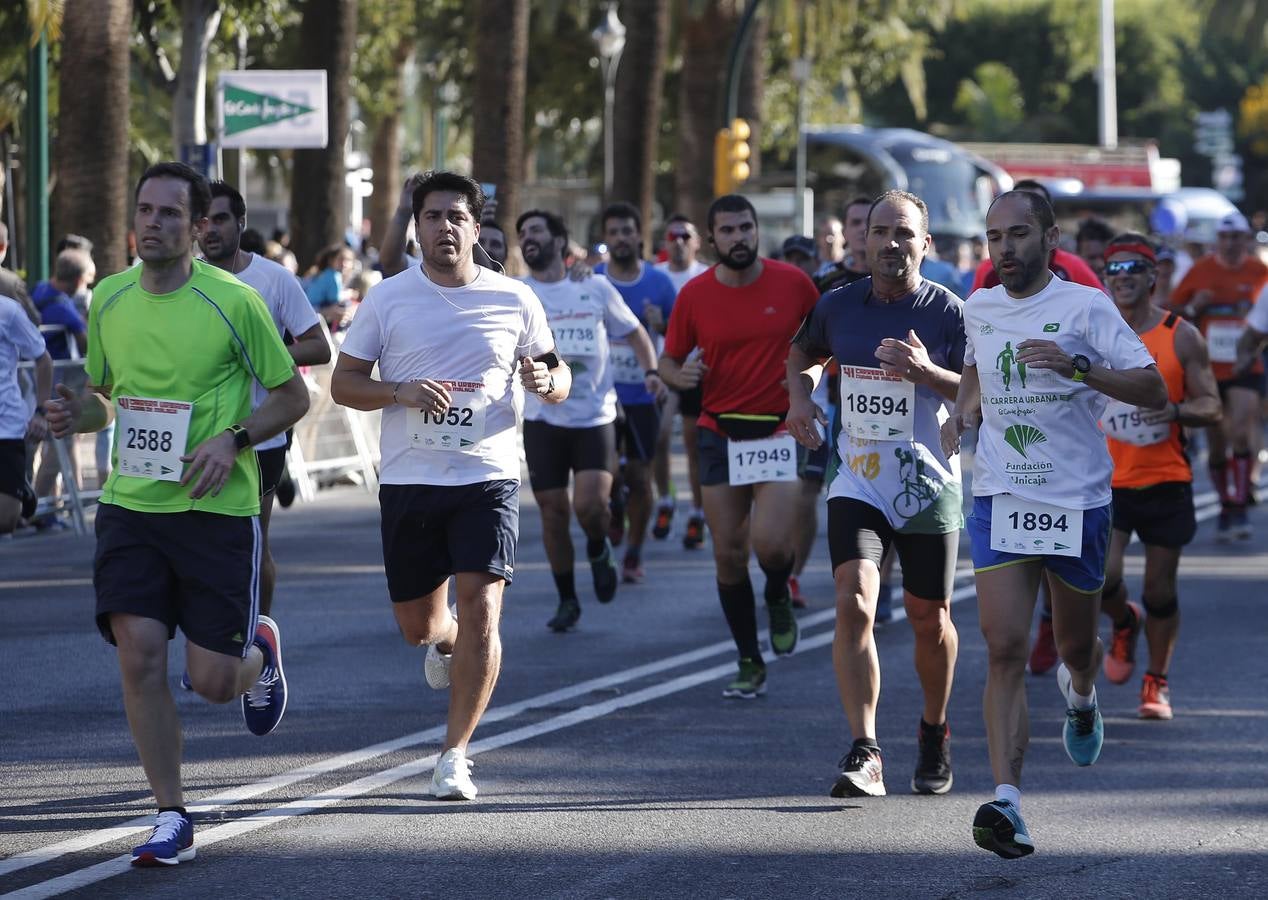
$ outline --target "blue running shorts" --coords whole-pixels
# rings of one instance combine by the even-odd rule
[[[1004,552],[991,548],[990,533],[993,497],[989,496],[975,497],[972,511],[965,524],[970,537],[972,559],[975,573],[1036,560],[1043,562],[1043,567],[1071,588],[1080,592],[1090,594],[1100,591],[1104,584],[1106,560],[1112,521],[1112,504],[1083,511],[1082,554],[1078,557],[1055,555],[1033,555]]]

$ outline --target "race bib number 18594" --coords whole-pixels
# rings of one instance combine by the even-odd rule
[[[915,404],[915,387],[913,383],[875,368],[842,365],[841,369],[840,386],[842,428],[853,437],[875,440],[909,440],[913,435],[913,416]]]
[[[121,396],[116,399],[116,444],[118,469],[122,475],[153,480],[179,482],[183,466],[180,458],[185,453],[193,406],[191,402]]]

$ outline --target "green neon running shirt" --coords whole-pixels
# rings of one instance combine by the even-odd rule
[[[193,406],[185,453],[251,413],[251,385],[257,379],[265,388],[276,388],[291,378],[295,368],[259,293],[223,270],[194,259],[192,277],[180,288],[168,294],[154,295],[141,288],[141,266],[104,278],[94,289],[89,320],[89,347],[86,366],[91,384],[109,389],[116,407],[120,396],[192,402]],[[186,484],[123,475],[118,468],[120,429],[116,428],[112,457],[113,467],[100,501],[141,512],[161,513],[194,510],[245,517],[259,514],[259,471],[254,452],[239,452],[229,478],[218,496],[189,497],[198,476]]]

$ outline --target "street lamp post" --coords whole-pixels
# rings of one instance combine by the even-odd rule
[[[613,0],[604,4],[603,19],[591,34],[597,46],[604,87],[604,169],[603,192],[605,202],[610,198],[614,181],[614,109],[616,76],[625,43],[626,28],[617,16],[617,3]]]

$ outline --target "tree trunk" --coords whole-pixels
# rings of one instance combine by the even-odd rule
[[[315,261],[317,254],[323,247],[343,240],[346,228],[345,143],[349,129],[351,62],[357,27],[357,0],[308,0],[304,4],[299,39],[298,68],[327,70],[328,144],[325,149],[301,149],[294,151],[293,159],[290,227],[292,236],[292,245],[302,271]]]
[[[669,28],[669,0],[627,0],[625,8],[628,27],[622,65],[617,76],[614,118],[614,167],[613,196],[607,201],[624,200],[633,203],[642,213],[644,247],[651,248],[651,221],[666,51]]]
[[[479,182],[491,182],[497,185],[497,206],[499,221],[511,228],[520,211],[520,196],[525,173],[525,108],[529,13],[528,0],[477,0],[474,20],[480,24],[476,31],[474,55],[479,62],[475,73],[473,139],[473,175]]]
[[[751,179],[757,179],[761,172],[761,151],[760,147],[762,126],[761,122],[765,75],[767,65],[766,54],[766,44],[769,27],[769,18],[759,13],[751,26],[749,41],[741,75],[738,102],[738,115],[749,123],[752,132],[749,141],[751,152],[749,162]]]
[[[695,15],[688,11],[683,17],[683,65],[680,82],[678,167],[676,173],[676,192],[681,210],[704,232],[707,209],[713,198],[714,160],[714,141],[716,133],[721,126],[724,109],[722,93],[731,39],[739,18],[737,0],[710,0]]]
[[[179,159],[184,145],[207,143],[206,114],[207,56],[210,44],[218,29],[221,17],[220,0],[181,0],[182,36],[179,67],[172,108],[172,131],[175,157]]]
[[[131,191],[128,166],[129,140],[129,51],[132,34],[132,0],[67,0],[63,19],[59,81],[60,96],[55,164],[58,175],[55,202],[57,235],[72,231],[88,238],[94,243],[94,256],[98,278],[123,270],[127,265],[127,236],[130,225]]]
[[[371,150],[372,192],[369,201],[368,215],[371,225],[370,233],[373,237],[376,247],[382,247],[385,233],[395,210],[403,183],[401,173],[401,113],[391,112],[381,117],[375,124]]]

